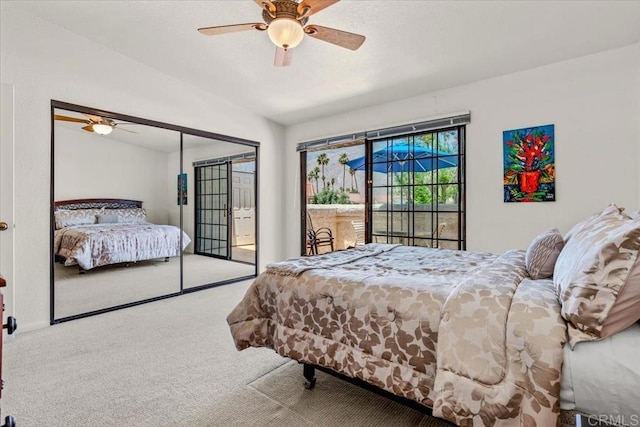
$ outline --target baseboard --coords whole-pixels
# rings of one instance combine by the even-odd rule
[[[27,323],[20,323],[19,319],[17,319],[18,323],[18,327],[15,332],[12,336],[22,333],[36,330],[45,328],[51,325],[48,321],[42,321]]]

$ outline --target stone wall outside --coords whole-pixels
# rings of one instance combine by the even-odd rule
[[[334,250],[344,249],[355,244],[355,235],[351,220],[364,221],[365,205],[361,204],[343,205],[321,205],[307,204],[307,212],[315,229],[326,227],[330,229],[334,237]],[[447,239],[458,239],[458,220],[457,207],[450,205],[439,205],[439,217],[435,219],[436,225],[431,225],[431,212],[425,212],[416,207],[415,216],[415,235],[429,236],[439,223],[447,223],[441,237]],[[373,230],[386,228],[385,214],[374,212]],[[400,215],[394,215],[394,230],[402,229]],[[440,247],[450,247],[457,250],[457,243],[441,242]],[[320,248],[320,253],[330,251],[329,247]]]

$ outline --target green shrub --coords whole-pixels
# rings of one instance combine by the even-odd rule
[[[312,203],[315,204],[351,204],[348,194],[342,191],[325,188],[319,193],[313,196]]]

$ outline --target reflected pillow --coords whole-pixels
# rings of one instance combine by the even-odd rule
[[[98,215],[97,218],[97,223],[101,224],[112,223],[119,223],[118,219],[119,219],[118,215]]]
[[[632,274],[640,248],[640,221],[634,221],[618,210],[609,209],[591,221],[589,225],[578,229],[566,243],[556,262],[553,279],[562,305],[561,313],[564,319],[572,323],[576,330],[569,328],[571,344],[585,340],[602,338],[618,331],[610,328],[603,329],[620,293],[624,297],[623,289],[637,277],[637,273]]]
[[[532,279],[546,279],[552,277],[557,259],[564,245],[564,239],[558,229],[554,229],[542,233],[533,240],[526,251],[525,260],[526,269]]]
[[[127,209],[114,209],[108,210],[108,215],[117,215],[119,223],[131,223],[146,222],[146,212],[144,208],[131,208]]]
[[[94,224],[96,223],[96,215],[101,213],[101,209],[79,209],[75,210],[59,210],[55,211],[54,216],[55,228],[58,229],[71,226]]]
[[[71,217],[63,217],[58,219],[57,222],[58,225],[57,228],[63,228],[72,226],[87,225],[96,223],[96,217],[93,215],[89,216]]]

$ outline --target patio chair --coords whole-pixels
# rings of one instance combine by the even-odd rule
[[[432,236],[432,240],[433,240],[435,244],[433,247],[438,248],[439,248],[439,240],[443,232],[446,227],[446,222],[445,224],[444,222],[439,224],[435,232]]]
[[[354,246],[358,246],[366,244],[365,239],[365,225],[364,221],[360,220],[352,220],[351,222],[354,230],[355,236],[355,242]]]
[[[307,212],[307,255],[315,255],[320,253],[318,249],[330,245],[330,251],[334,251],[334,238],[331,229],[327,227],[321,227],[317,229],[314,228],[312,222],[311,217]]]

